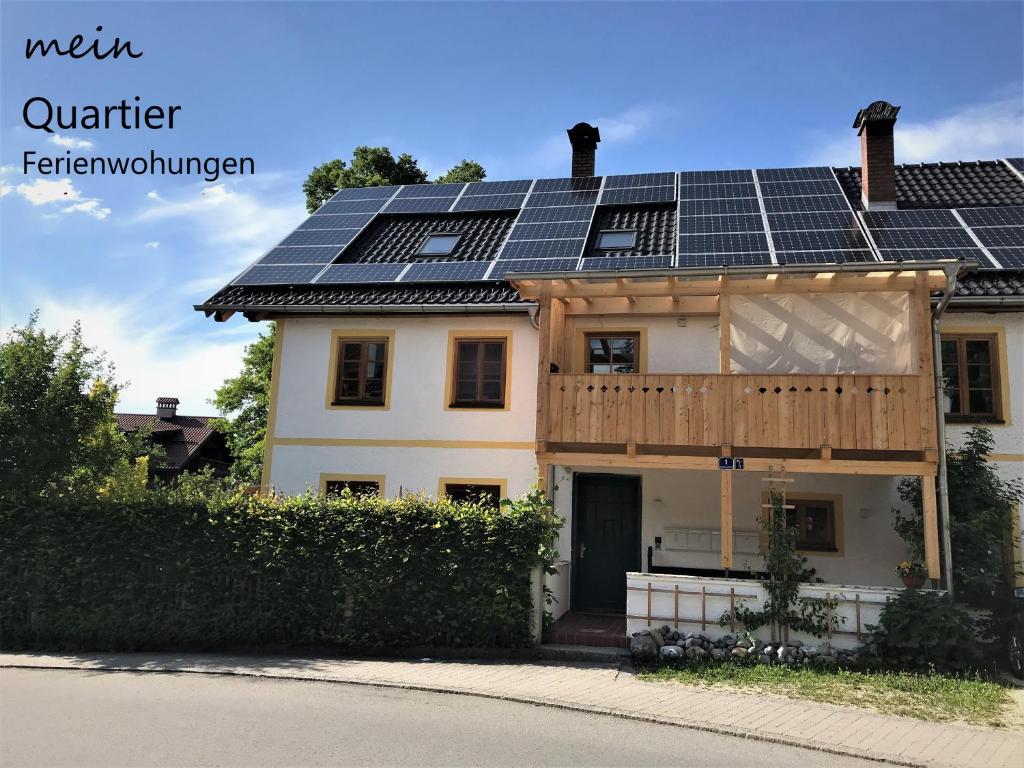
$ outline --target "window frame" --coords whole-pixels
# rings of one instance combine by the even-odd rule
[[[947,413],[943,402],[944,418],[952,423],[984,423],[1001,424],[1005,423],[1005,384],[1003,380],[1002,339],[997,331],[990,329],[944,331],[940,330],[940,346],[947,342],[955,342],[957,347],[957,381],[952,383],[959,396],[960,411]],[[970,409],[970,389],[967,377],[968,369],[966,362],[966,343],[973,341],[983,341],[989,344],[990,371],[993,409],[992,413],[972,413]],[[943,364],[947,362],[944,355]]]
[[[638,331],[615,331],[599,329],[601,330],[583,330],[583,373],[595,375],[631,375],[643,373],[640,361],[642,353],[641,348],[644,336]],[[630,338],[634,339],[633,370],[629,372],[622,372],[610,371],[606,373],[596,373],[592,370],[591,353],[591,340],[596,339],[617,339]],[[609,366],[614,367],[613,360],[609,359]]]
[[[319,479],[320,496],[327,496],[327,487],[329,483],[375,483],[377,486],[377,493],[381,498],[385,497],[386,484],[385,481],[385,475],[353,474],[321,473]]]
[[[606,229],[598,231],[595,243],[595,250],[607,253],[619,251],[627,251],[634,250],[637,246],[639,230],[635,229],[623,229],[619,230],[613,229]],[[602,240],[605,235],[615,235],[618,234],[632,234],[632,243],[627,246],[608,247],[601,244]]]
[[[497,488],[497,500],[499,508],[502,499],[508,498],[507,491],[507,479],[503,478],[475,478],[453,477],[443,477],[439,479],[438,497],[449,495],[447,489],[449,485],[474,486],[489,486]]]
[[[829,549],[816,547],[806,548],[798,541],[797,551],[809,557],[845,557],[845,515],[842,495],[833,493],[821,492],[808,492],[794,491],[785,493],[785,504],[790,505],[829,505],[831,510],[832,540],[835,549]],[[763,514],[770,514],[770,496],[768,492],[762,491],[761,495]],[[762,531],[761,540],[763,546],[767,544],[766,533]]]
[[[325,406],[326,410],[361,410],[386,411],[390,409],[394,365],[395,333],[393,329],[384,330],[374,329],[337,329],[332,331],[329,356]],[[339,390],[341,369],[343,361],[342,345],[353,342],[385,343],[383,386],[383,401],[361,399],[339,399],[337,395]],[[365,359],[361,358],[361,382],[365,374]]]
[[[433,232],[424,236],[422,241],[415,253],[416,258],[434,258],[451,256],[460,243],[463,236],[463,232]],[[428,252],[424,250],[430,242],[432,238],[437,238],[444,237],[454,238],[454,241],[449,249],[443,252],[438,251],[434,252]]]
[[[475,411],[492,412],[509,410],[511,406],[511,388],[512,330],[476,330],[474,331],[449,331],[444,409],[458,412]],[[461,343],[486,343],[501,342],[503,346],[501,385],[501,401],[456,401],[458,369],[458,357]],[[481,382],[478,375],[478,391]]]
[[[796,516],[796,524],[799,533],[796,544],[798,550],[807,553],[819,553],[834,554],[839,552],[837,528],[838,524],[834,500],[822,498],[801,498],[787,498],[786,505],[792,505],[794,509],[786,509],[787,525],[790,513]],[[799,537],[805,529],[803,523],[806,518],[806,510],[808,506],[826,507],[828,512],[830,544],[825,546],[804,540]]]

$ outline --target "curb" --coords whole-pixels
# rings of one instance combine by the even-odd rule
[[[540,706],[586,714],[594,714],[641,722],[673,726],[698,731],[800,748],[912,768],[931,768],[934,764],[927,761],[917,761],[896,756],[882,755],[868,751],[773,735],[686,719],[674,719],[620,710],[610,707],[589,706],[550,699],[535,698],[528,696],[454,688],[436,685],[423,685],[383,680],[368,681],[325,676],[313,674],[273,673],[234,670],[230,671],[201,669],[186,666],[157,669],[126,665],[114,665],[101,663],[91,665],[79,664],[22,664],[0,663],[0,669],[67,671],[83,671],[113,673],[124,672],[166,674],[193,674],[220,677],[243,677],[259,679],[315,682],[460,695]]]

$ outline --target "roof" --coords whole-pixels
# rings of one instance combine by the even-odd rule
[[[152,414],[130,413],[115,413],[119,428],[125,432],[134,432],[146,427],[150,429],[154,441],[162,447],[166,454],[166,465],[179,469],[183,468],[195,453],[215,432],[211,425],[216,417],[176,415],[172,418],[159,418]]]
[[[295,274],[317,274],[316,282],[301,276],[288,285],[230,284],[195,308],[222,320],[239,310],[253,320],[282,314],[504,311],[529,308],[508,281],[491,279],[486,266],[445,267],[450,262],[490,262],[510,240],[521,259],[515,262],[519,272],[574,269],[578,258],[558,252],[552,246],[579,242],[583,257],[594,257],[597,232],[607,229],[634,229],[638,232],[635,249],[617,253],[613,268],[670,268],[679,238],[724,238],[738,244],[730,251],[763,248],[752,234],[704,235],[678,231],[674,202],[658,202],[667,174],[639,174],[625,178],[639,186],[613,190],[625,204],[597,205],[597,186],[602,178],[547,180],[542,196],[577,195],[564,209],[522,207],[526,182],[486,182],[489,198],[452,185],[411,189],[398,207],[382,198],[391,193],[377,187],[371,194],[379,200],[357,200],[361,214],[333,215],[354,205],[343,201],[359,191],[346,190],[320,211],[342,228],[348,247],[276,248],[271,253],[289,252],[268,262],[285,271],[296,253],[313,262],[313,251],[325,252],[326,263],[301,267]],[[1024,206],[1024,175],[1013,168],[1024,167],[1021,159],[898,165],[895,169],[899,209],[952,209]],[[1013,238],[1011,242],[993,241],[1013,260],[1001,262],[1008,269],[965,276],[956,299],[972,298],[972,303],[1022,296],[1019,262],[1024,249],[1016,247],[1024,229],[1013,221],[1013,226],[987,229],[993,236]],[[853,251],[805,251],[810,264],[833,253],[835,262],[889,260],[875,243],[839,244],[820,237],[819,244],[787,246],[796,249],[861,248]],[[816,169],[834,180],[801,182],[822,188],[795,194],[820,194],[837,182],[854,210],[861,211],[859,167]],[[427,234],[458,231],[462,236],[451,256],[441,259],[433,275],[420,261],[417,252]],[[317,230],[310,220],[281,245],[319,245],[330,231]],[[721,184],[739,181],[736,171],[707,171],[689,174],[695,183]],[[764,173],[763,180],[803,178],[798,168]],[[727,213],[722,219],[758,218],[755,211],[730,209],[702,213]],[[809,236],[844,233],[786,232],[786,241],[810,240]],[[582,258],[578,269],[604,268],[605,258]],[[548,230],[532,243],[528,234],[518,241],[517,230]],[[799,263],[804,253],[779,253],[779,262]],[[825,217],[839,214],[776,214],[769,208],[768,217]],[[969,248],[949,249],[940,258],[966,256]],[[445,206],[447,213],[417,213],[435,203]],[[493,200],[511,210],[477,210]],[[545,216],[558,209],[575,215]],[[589,205],[578,204],[587,194],[593,195]],[[475,269],[473,279],[455,280],[460,277]],[[527,225],[522,210],[533,214]],[[581,238],[573,240],[543,240],[539,238]],[[578,189],[576,193],[548,191]],[[749,264],[767,264],[752,258]]]

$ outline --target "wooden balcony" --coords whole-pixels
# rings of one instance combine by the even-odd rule
[[[687,448],[721,447],[818,451],[824,446],[833,451],[923,452],[935,447],[933,407],[922,408],[922,400],[930,397],[931,378],[918,376],[831,375],[669,374],[656,375],[594,374],[548,374],[548,418],[537,436],[546,443],[600,446],[627,445]]]

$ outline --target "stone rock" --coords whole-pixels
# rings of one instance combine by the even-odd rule
[[[730,644],[735,644],[736,638],[731,634],[725,634],[720,638],[723,643],[727,645]]]
[[[748,648],[738,645],[731,650],[731,655],[739,659],[746,659],[749,654]]]
[[[686,648],[694,647],[698,642],[696,639],[691,637],[685,640],[684,644]]]
[[[660,658],[664,661],[674,661],[683,658],[683,651],[677,645],[664,645],[659,652]]]
[[[720,662],[725,660],[728,654],[724,649],[716,648],[711,650],[710,654],[713,659]]]
[[[662,636],[664,638],[671,634],[672,630],[667,624],[662,626],[657,630]]]
[[[641,635],[639,634],[630,639],[630,652],[633,658],[638,661],[656,661],[659,655],[659,647],[650,635]]]
[[[664,640],[662,635],[657,631],[653,630],[650,635],[651,638],[659,649],[661,647],[664,645]]]
[[[818,648],[818,653],[823,656],[829,656],[833,655],[831,644],[827,642],[821,644]]]
[[[771,660],[768,655],[762,655],[758,657],[758,663],[765,665],[769,664]]]
[[[788,644],[797,648],[801,648],[804,644],[799,640],[793,640],[788,643]]]
[[[776,655],[779,661],[782,661],[787,658],[792,658],[789,656],[787,656],[787,650],[785,646],[780,646],[776,651]]]
[[[738,648],[747,649],[752,648],[753,644],[750,640],[746,639],[742,639],[737,641],[736,645]]]
[[[692,658],[696,661],[703,661],[709,659],[709,652],[698,646],[692,649],[694,654]]]
[[[676,630],[674,630],[669,634],[668,639],[672,641],[679,641],[680,633]]]
[[[635,633],[633,633],[633,636],[648,636],[652,633],[650,629],[643,629]]]

